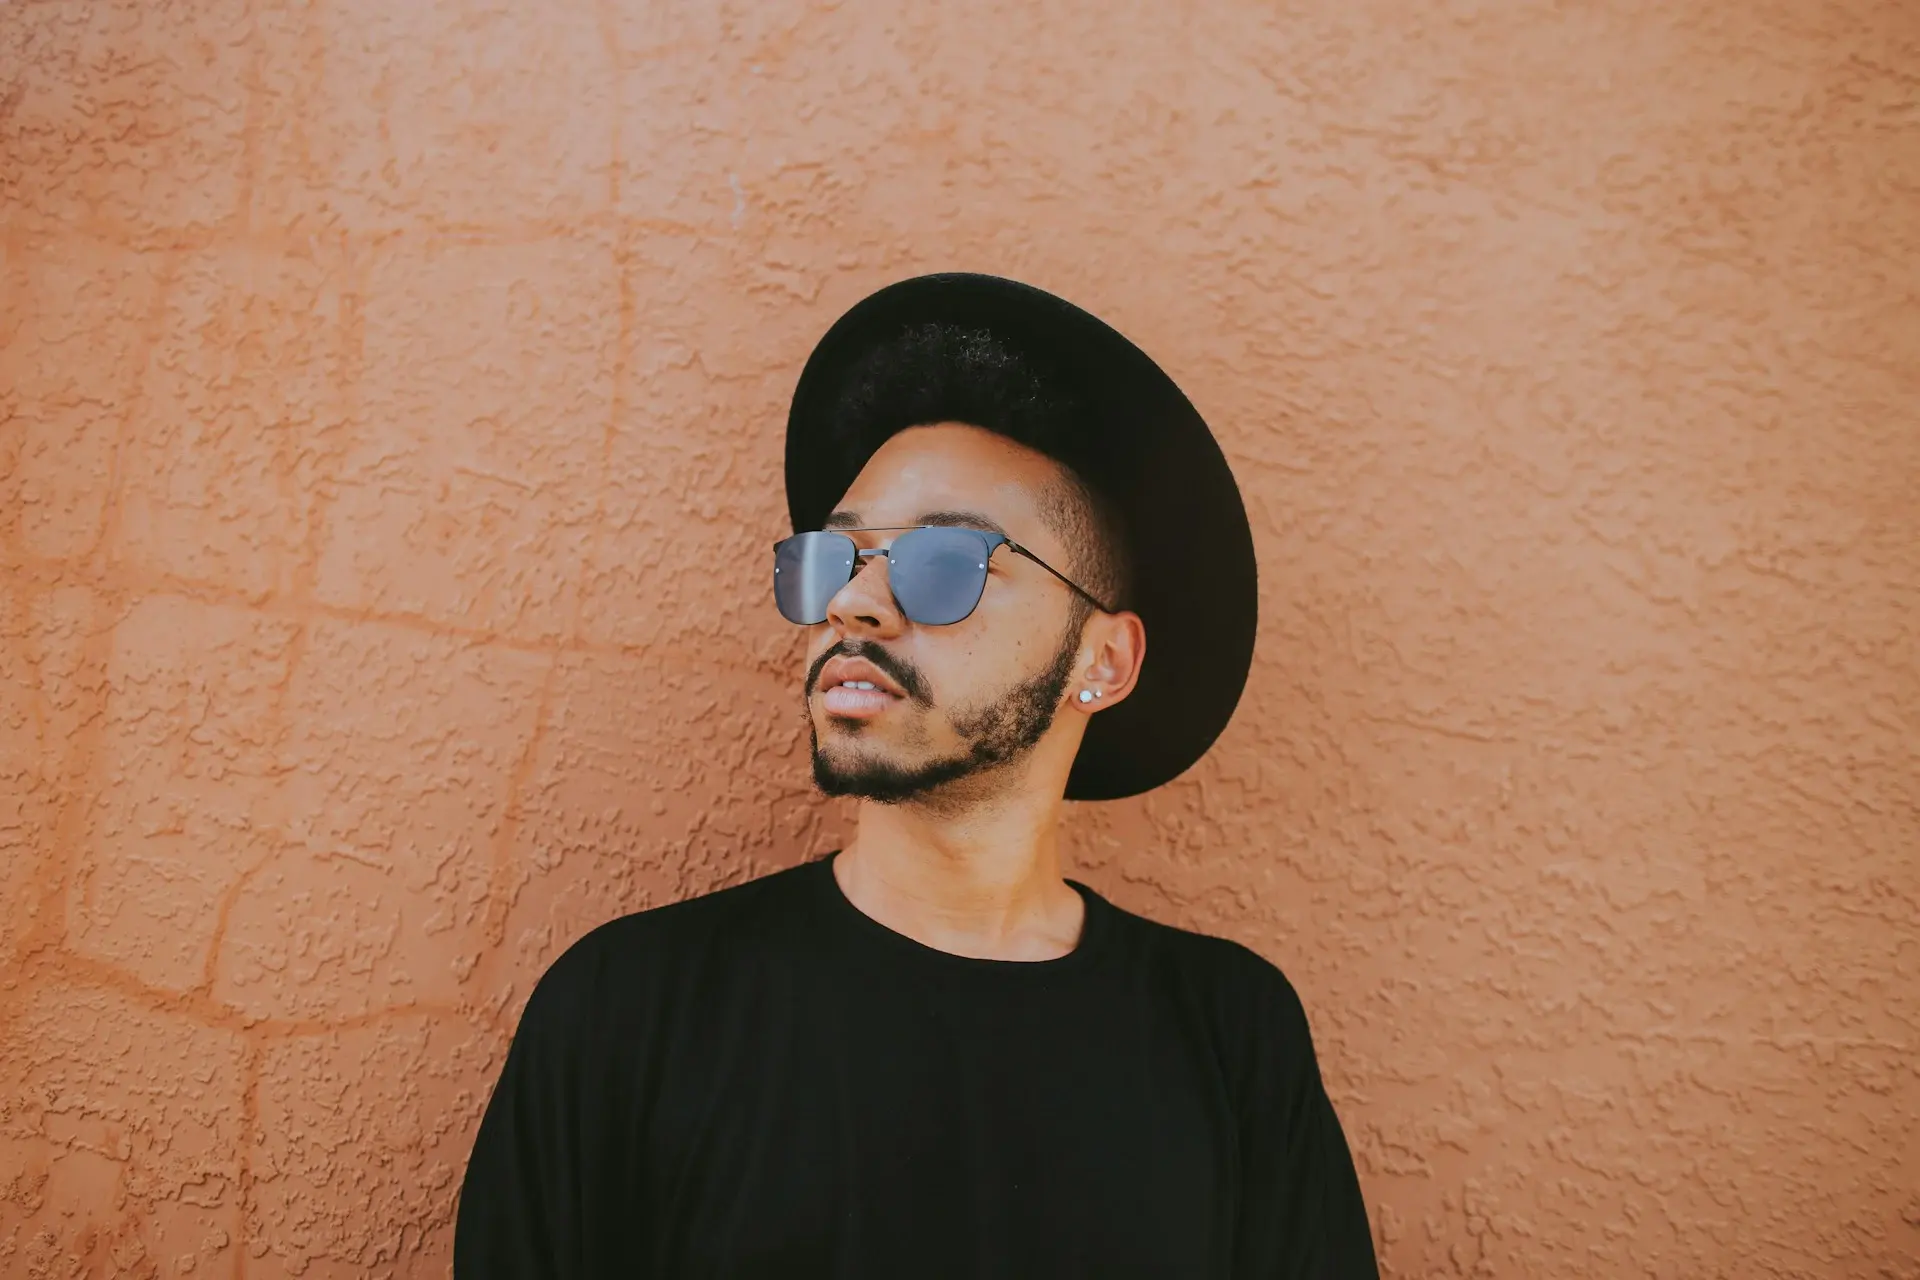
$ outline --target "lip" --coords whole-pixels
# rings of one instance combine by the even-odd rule
[[[834,658],[823,668],[818,687],[824,709],[831,715],[851,719],[868,719],[880,714],[904,698],[898,688],[870,663],[860,659]],[[843,681],[868,681],[878,686],[872,690],[860,690],[840,687]]]
[[[864,659],[837,657],[828,662],[820,673],[819,688],[823,691],[827,691],[846,681],[864,681],[873,683],[878,687],[876,692],[883,691],[896,698],[904,696],[901,690],[872,664]]]
[[[860,690],[835,686],[822,692],[822,706],[831,716],[854,719],[867,719],[878,715],[900,700],[897,696],[874,690]]]

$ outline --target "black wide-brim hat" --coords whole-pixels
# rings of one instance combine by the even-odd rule
[[[1132,342],[1088,312],[1037,288],[992,275],[949,273],[917,277],[880,289],[845,313],[819,342],[801,373],[790,408],[785,451],[786,494],[794,532],[818,530],[881,442],[872,439],[853,457],[836,441],[830,418],[841,401],[850,371],[873,347],[896,339],[909,327],[933,322],[988,329],[1005,345],[1037,356],[1071,386],[1085,408],[1086,455],[1102,458],[1101,474],[1085,477],[1108,494],[1126,521],[1135,570],[1132,606],[1146,630],[1146,656],[1135,687],[1126,699],[1092,715],[1064,792],[1069,800],[1111,800],[1139,794],[1179,777],[1205,753],[1226,727],[1241,696],[1251,664],[1257,621],[1257,571],[1250,525],[1234,476],[1206,423],[1174,382]]]

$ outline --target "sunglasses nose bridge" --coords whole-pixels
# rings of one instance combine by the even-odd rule
[[[842,585],[842,590],[856,579],[871,560],[877,558],[890,563],[890,548],[856,548],[846,583]],[[890,583],[885,586],[886,595],[896,609],[900,608],[899,601],[894,597]],[[839,594],[836,590],[835,597]]]
[[[890,561],[890,549],[886,548],[862,549],[856,548],[855,557],[849,576],[849,581],[861,571],[871,559],[876,558]]]

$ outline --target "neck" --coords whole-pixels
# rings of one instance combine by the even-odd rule
[[[1075,949],[1084,923],[1085,903],[1061,875],[1057,837],[1061,800],[1055,797],[978,812],[934,818],[907,805],[860,804],[857,834],[834,861],[834,874],[850,903],[885,926],[936,949],[973,957],[1032,961],[1057,958]]]

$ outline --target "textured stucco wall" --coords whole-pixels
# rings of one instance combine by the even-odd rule
[[[471,1134],[533,977],[597,921],[769,871],[840,843],[850,814],[810,795],[799,706],[800,645],[769,604],[764,547],[784,532],[778,468],[784,401],[812,340],[842,308],[891,278],[953,266],[1019,275],[1095,308],[1158,356],[1212,420],[1246,491],[1264,571],[1257,664],[1238,720],[1200,768],[1158,794],[1070,814],[1074,871],[1130,909],[1248,941],[1301,987],[1394,1277],[1920,1277],[1920,9],[1906,0],[1556,4],[1518,0],[1299,0],[1292,4],[465,3],[9,0],[0,25],[0,1275],[440,1276]]]

